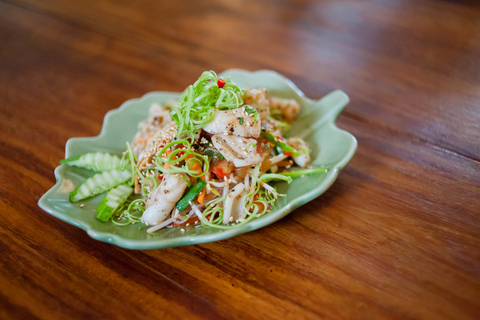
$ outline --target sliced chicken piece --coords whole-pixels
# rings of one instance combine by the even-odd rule
[[[244,206],[245,194],[245,186],[243,183],[239,183],[229,192],[225,200],[224,205],[223,224],[228,224],[229,222],[236,221],[242,215]]]
[[[143,214],[142,219],[145,224],[150,225],[155,225],[160,223],[167,219],[170,213],[174,208],[176,204],[182,197],[188,186],[187,184],[180,176],[188,180],[188,176],[184,174],[165,174],[165,175],[161,183],[156,190],[151,193],[150,194],[146,202],[147,208]]]
[[[214,146],[223,156],[227,160],[233,162],[234,166],[239,167],[254,165],[262,161],[262,156],[258,153],[256,148],[257,140],[221,134],[217,134],[211,137]]]
[[[303,140],[303,139],[296,137],[294,138],[287,139],[287,144],[294,148],[298,153],[299,151],[300,155],[298,156],[294,156],[293,158],[296,164],[297,164],[301,167],[305,167],[310,163],[311,159],[309,154],[310,152],[308,143]]]
[[[244,104],[249,105],[256,109],[260,116],[262,122],[267,119],[267,118],[270,113],[270,105],[269,100],[267,97],[267,89],[254,89],[246,88],[246,94],[244,98]]]
[[[213,120],[202,129],[205,131],[212,134],[234,135],[241,137],[250,137],[257,138],[260,136],[261,128],[261,122],[258,115],[246,112],[246,106],[240,108],[224,111],[216,110],[215,115]]]

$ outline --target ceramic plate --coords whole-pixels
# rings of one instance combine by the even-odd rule
[[[338,89],[319,100],[310,100],[289,80],[275,72],[265,70],[253,72],[235,69],[224,71],[220,76],[225,77],[229,76],[241,87],[268,88],[270,95],[297,100],[301,106],[301,113],[293,125],[291,135],[301,137],[308,141],[312,150],[313,167],[326,167],[330,170],[325,174],[316,174],[296,179],[289,185],[283,182],[277,184],[278,191],[288,195],[278,199],[271,212],[240,227],[227,230],[199,227],[183,232],[178,229],[163,229],[153,236],[146,233],[145,229],[139,230],[139,224],[122,227],[109,223],[101,222],[95,218],[97,206],[105,194],[77,203],[72,203],[68,200],[70,192],[93,173],[83,169],[61,165],[55,169],[56,184],[39,199],[39,206],[49,214],[85,230],[92,238],[130,249],[157,249],[222,240],[266,226],[282,218],[295,209],[325,192],[333,183],[340,171],[351,159],[357,147],[356,138],[349,133],[336,127],[335,119],[349,101],[348,95]],[[125,142],[131,140],[137,130],[137,123],[147,117],[147,112],[152,102],[163,103],[169,100],[178,98],[179,93],[163,92],[151,92],[141,98],[127,101],[117,109],[109,111],[105,116],[101,134],[95,137],[75,138],[69,139],[66,145],[66,157],[94,151],[99,151],[120,154],[125,148]],[[84,207],[79,207],[82,202]]]

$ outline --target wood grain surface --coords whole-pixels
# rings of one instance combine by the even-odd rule
[[[0,319],[321,319],[480,319],[480,7],[476,1],[373,0],[369,1],[186,1],[0,0]],[[318,98],[337,88],[348,93],[352,101],[338,119],[338,125],[357,137],[360,148],[329,191],[271,226],[224,241],[162,250],[132,251],[93,240],[86,233],[47,214],[37,207],[37,201],[55,182],[53,171],[63,157],[65,144],[70,137],[98,135],[105,113],[125,101],[155,90],[181,91],[205,70],[221,71],[232,67],[276,70],[294,81],[310,98]]]

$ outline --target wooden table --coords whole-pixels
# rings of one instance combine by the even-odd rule
[[[332,1],[184,1],[5,0],[0,2],[0,213],[0,318],[105,319],[222,319],[305,319],[328,318],[365,319],[480,319],[480,9],[476,1]],[[205,70],[221,71],[233,66],[251,70],[273,69],[292,79],[310,98],[319,98],[337,88],[349,93],[352,102],[338,119],[338,125],[356,135],[359,145],[356,155],[327,193],[295,211],[286,218],[266,228],[220,242],[162,250],[132,251],[90,239],[85,232],[44,213],[37,205],[38,198],[55,183],[53,170],[64,156],[65,142],[72,137],[98,135],[105,113],[127,100],[155,90],[181,91]]]

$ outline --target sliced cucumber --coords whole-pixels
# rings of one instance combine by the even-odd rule
[[[96,218],[102,221],[107,222],[110,218],[113,213],[122,205],[133,192],[133,188],[122,184],[109,191],[105,197],[100,203],[96,210],[97,210],[98,214],[97,214]]]
[[[108,191],[113,188],[125,182],[131,178],[131,173],[128,171],[113,170],[109,171],[106,171],[95,175],[89,178],[83,183],[78,187],[70,193],[70,201],[77,202],[86,198],[92,197],[98,194]]]
[[[77,156],[73,156],[66,159],[60,161],[61,164],[66,164],[66,165],[79,167],[100,172],[103,171],[107,171],[115,169],[120,169],[121,163],[121,159],[114,155],[107,153],[97,152],[93,152]]]

